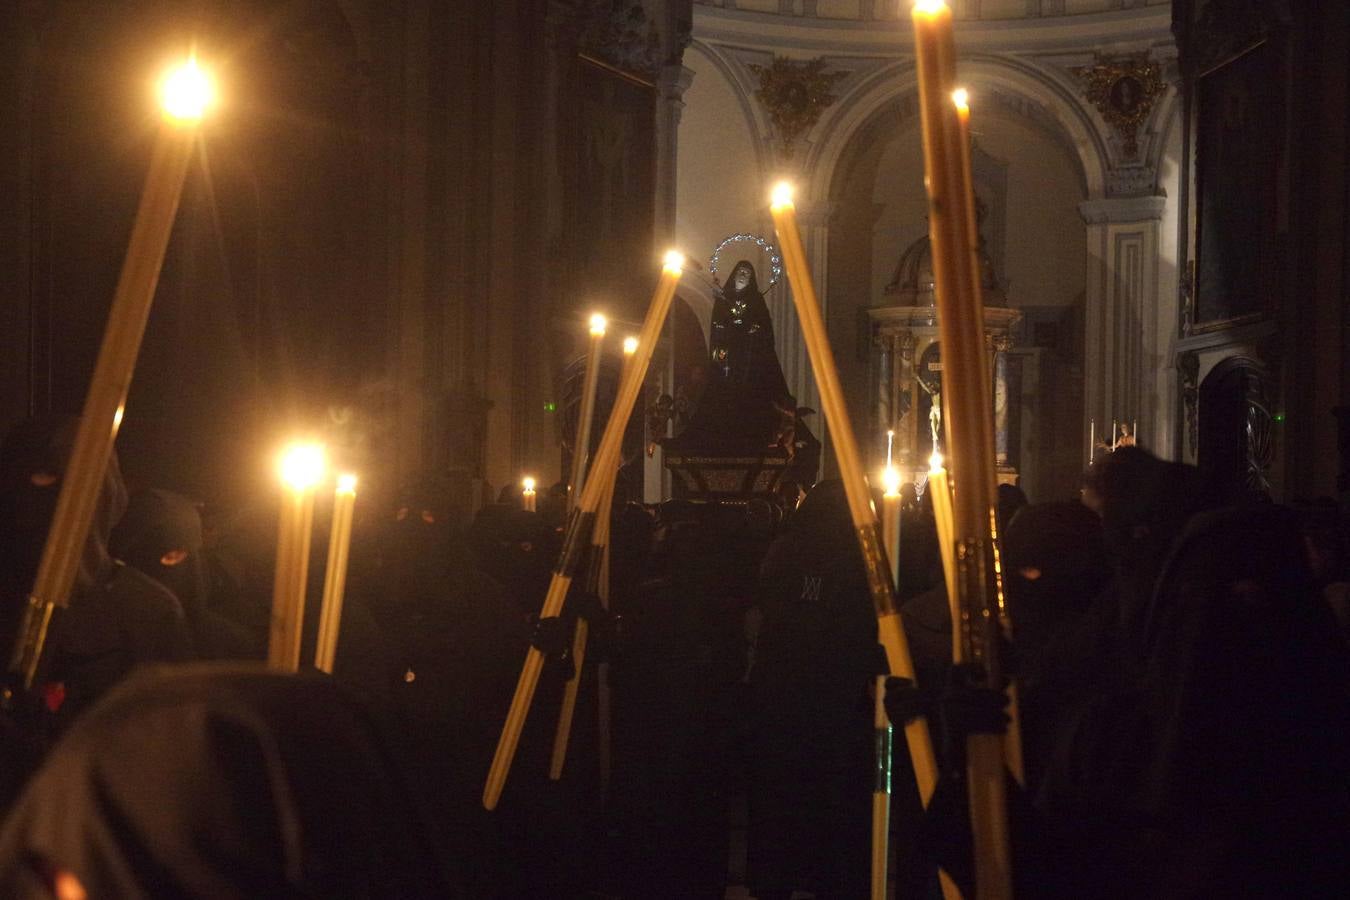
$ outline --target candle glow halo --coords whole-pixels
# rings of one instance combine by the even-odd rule
[[[298,491],[314,487],[322,478],[326,466],[324,448],[317,444],[296,444],[287,448],[283,453],[280,464],[280,472],[282,480],[288,487]]]
[[[160,85],[160,101],[166,118],[176,122],[193,123],[200,121],[215,101],[215,90],[214,81],[209,73],[198,65],[195,56],[191,56],[185,63],[170,70],[163,78]]]

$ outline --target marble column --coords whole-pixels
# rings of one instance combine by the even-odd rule
[[[1172,361],[1167,348],[1161,345],[1162,337],[1176,320],[1176,297],[1160,296],[1158,272],[1161,222],[1167,198],[1146,196],[1087,200],[1078,207],[1087,227],[1086,327],[1084,359],[1084,411],[1081,426],[1085,441],[1091,419],[1100,426],[1114,419],[1139,420],[1141,444],[1166,455],[1169,448],[1160,442],[1173,433],[1175,412],[1170,397],[1160,397],[1156,385],[1166,383]]]
[[[695,72],[682,64],[676,63],[662,67],[658,76],[658,93],[656,135],[657,156],[656,167],[656,181],[655,252],[659,257],[674,239],[677,199],[677,163],[679,126],[685,105],[683,95],[692,82]],[[652,453],[643,457],[643,487],[644,503],[658,503],[671,495],[670,474],[664,465],[661,447],[657,446]],[[666,353],[654,356],[647,380],[651,397],[674,393],[674,357],[666,330]]]
[[[798,405],[820,410],[819,394],[791,296],[784,275],[781,289],[770,295],[770,311],[774,323],[777,348],[786,381]],[[833,201],[803,202],[797,205],[797,218],[815,289],[822,307],[822,316],[828,321],[827,300],[829,227],[837,206]],[[826,429],[822,418],[817,418],[811,428],[824,443]],[[768,221],[761,233],[773,235],[772,223]]]
[[[1007,468],[1009,463],[1009,440],[1008,423],[1009,403],[1007,353],[1012,347],[1012,338],[1005,334],[991,336],[993,355],[993,410],[995,434],[995,454],[996,464],[1000,469]]]
[[[885,434],[887,430],[895,428],[894,401],[895,333],[885,330],[880,330],[873,335],[873,345],[876,349],[873,387],[874,401],[872,430],[878,434]]]
[[[656,130],[657,159],[656,164],[656,211],[655,234],[657,250],[663,251],[675,234],[675,220],[677,201],[677,170],[679,126],[685,106],[683,95],[691,85],[695,72],[682,64],[676,63],[662,67],[657,82],[658,96]]]

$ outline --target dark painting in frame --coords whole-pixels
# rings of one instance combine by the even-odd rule
[[[579,107],[577,111],[577,202],[571,204],[568,226],[576,258],[578,288],[610,311],[640,321],[660,264],[654,251],[655,205],[655,86],[645,79],[583,54],[579,60]]]
[[[1192,331],[1214,330],[1263,316],[1275,294],[1278,266],[1274,265],[1277,196],[1280,162],[1278,135],[1282,119],[1276,54],[1273,44],[1261,42],[1199,76],[1197,87],[1196,138],[1197,197],[1196,274]]]

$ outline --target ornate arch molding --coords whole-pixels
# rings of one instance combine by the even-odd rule
[[[1059,143],[1079,162],[1079,173],[1087,197],[1093,199],[1107,196],[1109,156],[1103,136],[1070,86],[1053,73],[1015,59],[997,56],[975,55],[962,61],[962,75],[976,95],[987,94],[1002,108],[1029,119]],[[917,118],[915,69],[911,61],[886,64],[858,83],[813,130],[813,135],[825,137],[809,146],[803,173],[809,198],[823,201],[833,196],[859,149],[888,129],[907,126]]]

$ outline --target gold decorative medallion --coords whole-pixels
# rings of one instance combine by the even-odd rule
[[[1138,156],[1137,129],[1146,120],[1158,97],[1165,92],[1167,85],[1162,79],[1159,65],[1148,58],[1147,53],[1123,57],[1100,57],[1094,65],[1075,69],[1076,74],[1084,81],[1087,97],[1121,136],[1124,154],[1131,159]]]
[[[802,61],[775,56],[770,66],[752,64],[748,67],[758,76],[760,86],[755,95],[767,110],[785,159],[790,159],[795,149],[795,142],[817,122],[822,111],[837,99],[831,92],[835,84],[848,73],[842,71],[826,72],[824,58]]]

